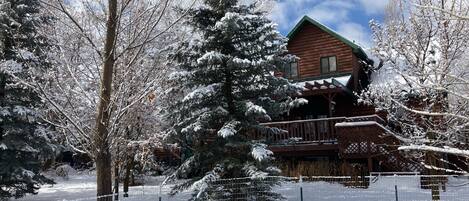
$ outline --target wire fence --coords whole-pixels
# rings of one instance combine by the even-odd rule
[[[325,176],[273,177],[273,176],[258,178],[243,178],[223,179],[212,182],[208,187],[208,200],[225,201],[256,201],[279,200],[304,201],[438,201],[469,201],[469,175],[420,175],[417,173],[372,173],[367,176]],[[123,197],[124,193],[121,191],[117,194],[104,195],[111,200],[136,201],[176,201],[189,200],[192,192],[187,192],[171,196],[169,194],[171,186],[160,186],[156,184],[154,185],[134,187],[128,193],[128,197]],[[49,200],[72,201],[80,201],[97,200],[97,197],[85,197],[76,199],[49,199]]]
[[[303,201],[343,201],[347,200],[368,201],[431,201],[435,200],[446,201],[469,201],[469,176],[441,175],[418,175],[417,173],[405,174],[392,174],[378,173],[363,177],[343,176],[321,176],[299,177],[280,177],[246,178],[226,179],[213,182],[209,189],[210,200],[262,200],[279,200],[279,196],[286,200]],[[266,186],[274,185],[271,189]]]

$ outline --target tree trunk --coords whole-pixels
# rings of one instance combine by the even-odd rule
[[[100,152],[96,157],[96,163],[97,185],[97,191],[98,201],[112,201],[112,196],[109,194],[112,194],[112,190],[111,159],[111,155],[109,151],[105,153]],[[107,197],[103,197],[99,198],[99,196],[106,196],[107,194]]]
[[[104,46],[104,57],[103,59],[104,63],[102,69],[99,104],[97,110],[96,128],[93,141],[95,150],[96,169],[97,179],[97,191],[98,201],[112,201],[112,196],[100,198],[98,197],[100,196],[112,194],[112,178],[111,171],[112,173],[111,154],[109,148],[109,134],[110,104],[113,75],[113,70],[115,61],[114,56],[114,50],[117,28],[117,0],[108,0],[108,17],[106,27],[106,38]]]
[[[119,199],[119,167],[116,161],[114,169],[114,201],[120,200]]]
[[[5,74],[1,73],[0,74],[0,107],[4,107],[5,105],[5,98],[6,94],[5,90],[6,84],[6,79],[7,79]],[[3,121],[1,121],[0,128],[0,141],[4,140],[3,139],[4,132],[3,127]]]

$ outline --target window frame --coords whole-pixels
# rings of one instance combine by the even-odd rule
[[[321,74],[327,74],[334,73],[338,71],[338,67],[337,56],[335,55],[331,55],[333,56],[326,56],[320,57],[320,70]],[[331,64],[330,59],[333,58],[334,58],[335,62],[335,70],[331,71],[331,67],[330,62]],[[323,66],[323,59],[326,59],[327,63],[327,70],[325,73]]]
[[[290,79],[295,79],[299,78],[299,65],[298,61],[294,61],[296,62],[292,62],[285,64],[283,71],[284,75],[285,78]],[[296,64],[296,75],[294,76],[292,76],[293,63],[294,64]]]

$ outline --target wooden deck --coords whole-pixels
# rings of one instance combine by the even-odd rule
[[[265,123],[261,125],[278,128],[285,131],[279,134],[267,135],[256,134],[255,139],[266,139],[269,144],[270,149],[275,153],[283,155],[296,155],[294,156],[315,154],[324,155],[337,154],[339,150],[339,135],[337,131],[336,124],[347,122],[354,122],[373,121],[382,124],[385,122],[379,116],[375,115],[369,116],[349,117],[339,117],[319,119],[314,119],[290,121]]]
[[[338,117],[322,119],[314,119],[266,123],[261,125],[278,128],[284,131],[279,134],[263,135],[257,134],[257,139],[266,139],[269,144],[269,149],[274,152],[277,156],[288,157],[317,156],[337,156],[344,160],[349,160],[364,159],[368,161],[369,170],[373,169],[373,160],[385,165],[391,170],[416,171],[419,167],[399,154],[397,150],[400,140],[389,130],[385,126],[385,121],[375,114],[369,116],[347,117]]]

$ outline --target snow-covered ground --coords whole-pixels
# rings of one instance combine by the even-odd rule
[[[378,179],[371,183],[368,189],[345,187],[341,184],[333,183],[321,182],[303,183],[303,197],[305,201],[375,201],[396,201],[395,186],[397,186],[398,198],[399,201],[431,201],[431,190],[420,189],[420,179],[417,177],[401,177],[397,178],[389,177],[379,177]],[[450,178],[446,190],[441,192],[441,201],[469,201],[469,181],[467,178],[459,179]],[[299,188],[302,184],[294,183],[288,183],[277,188],[276,191],[282,194],[289,200],[298,200],[300,192]]]
[[[281,186],[275,187],[275,191],[282,194],[289,200],[295,201],[300,200],[300,186],[303,186],[303,197],[305,201],[395,201],[395,193],[394,186],[397,185],[399,201],[431,201],[431,192],[420,188],[420,181],[418,177],[408,177],[379,177],[371,183],[370,187],[366,189],[345,187],[339,184],[323,182],[285,183]],[[19,200],[22,201],[77,201],[96,200],[95,195],[95,175],[87,173],[72,174],[67,180],[60,178],[55,179],[57,184],[50,186],[43,186],[39,191],[39,195],[31,195]],[[146,186],[130,187],[129,198],[123,198],[121,193],[119,199],[126,201],[154,201],[158,200],[159,190],[159,184],[163,178],[151,177],[146,179]],[[467,178],[450,178],[446,190],[441,192],[441,200],[450,201],[469,201],[469,180]],[[187,200],[190,196],[189,192],[179,194],[174,197],[168,197],[170,186],[166,186],[162,188],[162,201],[172,201]]]
[[[96,177],[94,173],[79,173],[70,175],[68,179],[66,179],[59,177],[53,177],[56,184],[52,185],[46,185],[41,187],[37,195],[30,195],[20,199],[17,201],[81,201],[96,200]],[[123,188],[120,186],[119,200],[132,201],[154,201],[158,200],[160,190],[159,185],[164,178],[159,177],[151,177],[145,180],[146,185],[133,187],[129,187],[129,198],[123,198]],[[168,196],[171,186],[165,186],[161,188],[162,200],[165,201],[177,201],[186,200],[190,197],[190,193],[181,193],[174,197]]]

